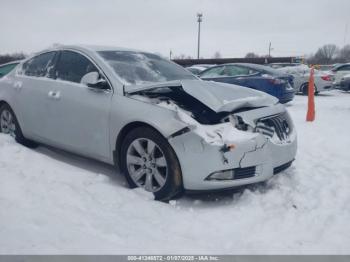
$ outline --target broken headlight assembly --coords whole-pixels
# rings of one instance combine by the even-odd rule
[[[229,115],[222,119],[223,122],[230,122],[233,126],[239,130],[244,131],[253,131],[253,128],[244,122],[241,116],[233,115]]]

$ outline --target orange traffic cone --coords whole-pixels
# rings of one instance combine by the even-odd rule
[[[307,121],[311,122],[315,120],[315,110],[314,93],[315,93],[314,86],[314,67],[312,66],[310,73],[308,89],[308,108],[306,120]]]

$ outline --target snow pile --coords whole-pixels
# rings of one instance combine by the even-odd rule
[[[297,159],[290,169],[274,177],[263,186],[252,187],[243,191],[201,196],[187,196],[169,204],[152,201],[152,195],[139,190],[131,190],[127,188],[123,177],[116,175],[113,167],[44,147],[30,150],[14,143],[11,138],[0,134],[0,253],[43,254],[63,253],[76,254],[144,254],[148,253],[195,254],[231,254],[263,253],[268,254],[350,254],[350,191],[349,132],[350,94],[333,91],[316,98],[316,122],[305,123],[307,97],[297,96],[288,108],[298,129],[299,147]]]

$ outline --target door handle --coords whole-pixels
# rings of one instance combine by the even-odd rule
[[[60,98],[60,92],[58,91],[49,91],[48,96],[48,97],[52,99],[59,100]]]
[[[22,88],[22,82],[18,81],[16,81],[13,86],[15,90],[16,89],[18,91],[20,91]]]

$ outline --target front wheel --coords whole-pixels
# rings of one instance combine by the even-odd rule
[[[16,141],[21,144],[30,148],[34,148],[38,146],[36,143],[27,139],[23,136],[22,131],[19,125],[16,117],[13,111],[8,104],[3,104],[0,108],[0,133],[8,134],[9,135],[15,138]]]
[[[131,188],[139,187],[149,192],[152,192],[157,200],[167,201],[183,192],[182,176],[179,162],[174,151],[166,139],[159,132],[147,127],[133,129],[125,138],[122,144],[121,151],[121,167]]]

